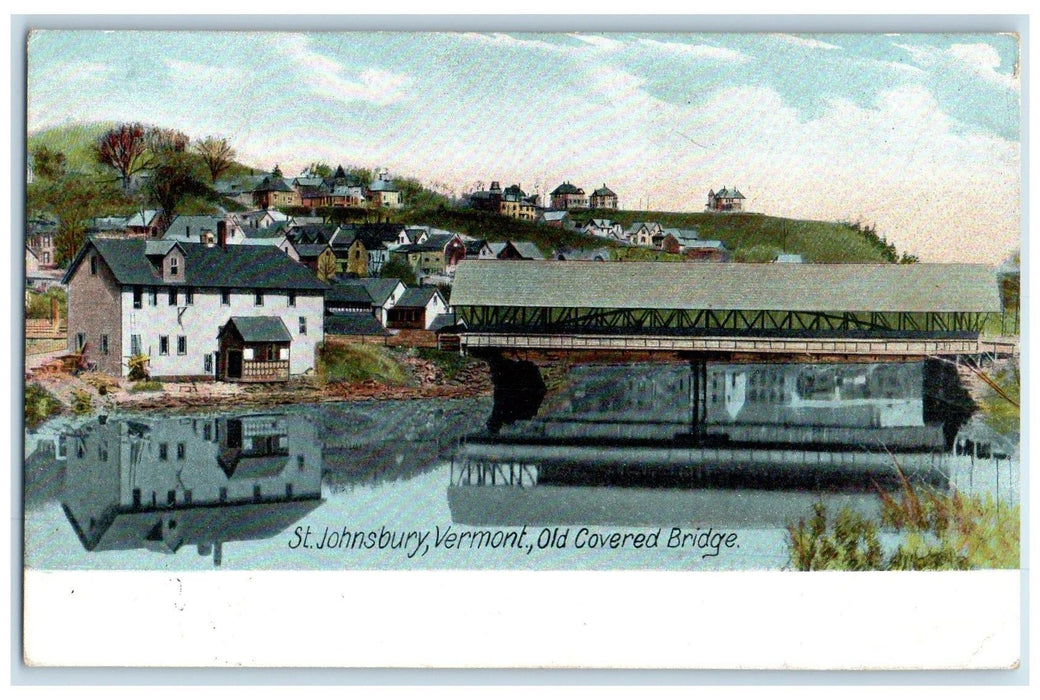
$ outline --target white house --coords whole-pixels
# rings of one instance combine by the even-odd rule
[[[213,378],[247,381],[251,378],[297,375],[315,367],[316,349],[323,339],[324,285],[306,266],[294,261],[273,246],[226,246],[156,240],[90,238],[70,265],[62,282],[68,286],[69,351],[84,351],[102,372],[126,376],[130,357],[146,355],[152,377]],[[242,344],[241,337],[257,327],[264,330],[276,327],[285,329],[277,341]],[[244,322],[233,342],[225,348],[217,338],[232,319],[259,319],[256,323]]]

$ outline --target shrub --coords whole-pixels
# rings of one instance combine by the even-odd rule
[[[39,384],[34,383],[26,386],[24,397],[24,405],[25,427],[34,428],[41,424],[49,417],[60,414],[63,407],[56,397]]]
[[[445,351],[433,348],[419,348],[416,353],[419,358],[432,362],[440,369],[444,376],[445,380],[451,380],[465,367],[469,364],[470,360],[456,352]]]
[[[129,390],[132,393],[161,391],[163,387],[162,383],[158,381],[148,380],[140,381],[132,385]]]
[[[383,383],[399,385],[407,382],[407,373],[386,348],[378,346],[357,344],[334,344],[326,343],[321,349],[318,364],[318,373],[321,381],[339,381],[356,382],[371,380]]]
[[[128,379],[132,381],[138,381],[150,379],[149,368],[149,357],[145,355],[135,355],[128,360]]]
[[[92,399],[89,393],[81,390],[73,390],[72,394],[73,398],[72,406],[72,410],[75,415],[80,416],[91,414],[93,408]]]

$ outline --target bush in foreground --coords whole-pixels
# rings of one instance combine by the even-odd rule
[[[330,381],[359,382],[369,380],[392,385],[401,385],[407,382],[408,376],[405,370],[387,349],[381,346],[356,344],[326,344],[320,350],[318,365],[318,375],[322,381]]]
[[[63,407],[56,397],[39,384],[34,383],[25,387],[24,404],[25,427],[30,428],[36,427],[52,416],[60,414]]]

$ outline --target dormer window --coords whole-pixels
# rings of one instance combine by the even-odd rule
[[[179,273],[179,259],[176,257],[171,257],[170,264],[170,272],[171,276],[177,276]]]

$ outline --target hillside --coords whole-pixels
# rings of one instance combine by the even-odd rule
[[[610,218],[626,228],[636,221],[655,221],[667,228],[697,228],[701,239],[721,239],[737,261],[758,262],[772,260],[778,252],[800,253],[807,262],[896,262],[900,259],[894,247],[868,229],[850,223],[786,219],[757,213],[727,214],[609,210],[587,210],[573,213],[573,218],[582,221],[592,218]],[[425,189],[414,179],[399,176],[396,180],[412,206],[403,210],[378,212],[375,216],[401,223],[428,225],[491,241],[522,240],[534,242],[546,253],[561,246],[583,249],[603,247],[607,242],[574,232],[471,210],[452,208],[442,194]],[[90,149],[97,137],[115,124],[98,122],[50,128],[28,135],[28,151],[42,144],[66,155],[68,168],[72,173],[112,173],[94,162]],[[181,213],[201,213],[212,209],[211,201],[188,200],[181,209]],[[329,218],[348,220],[371,220],[371,212],[357,211]],[[226,176],[236,176],[260,171],[236,162]],[[113,197],[111,213],[125,213],[129,206]],[[647,251],[640,259],[648,255],[666,259],[673,257]],[[228,200],[226,207],[239,208]]]

